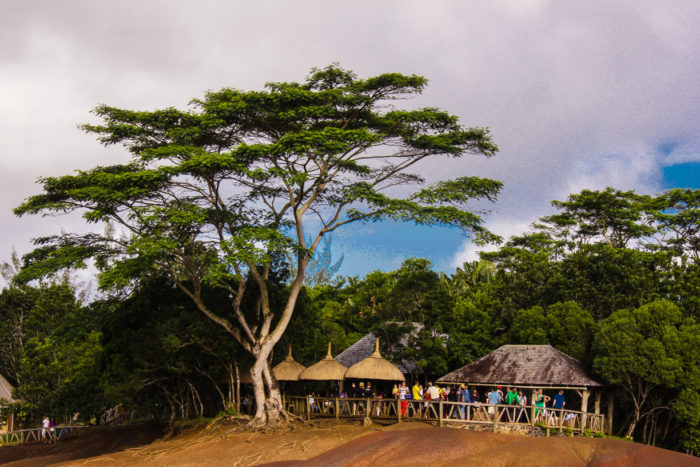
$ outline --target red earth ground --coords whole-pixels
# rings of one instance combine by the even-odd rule
[[[283,466],[309,465],[318,466],[428,465],[531,466],[687,466],[700,465],[700,459],[675,452],[624,441],[575,437],[532,438],[523,435],[487,433],[446,427],[440,428],[417,423],[405,423],[383,427],[375,425],[367,427],[328,420],[315,423],[311,426],[298,426],[266,432],[242,432],[234,425],[221,425],[192,427],[171,438],[161,439],[162,430],[154,425],[126,426],[96,429],[81,438],[49,445],[36,445],[0,448],[0,464],[12,466],[60,465],[65,466],[110,466],[143,465],[194,466],[203,465],[239,466],[266,463]]]

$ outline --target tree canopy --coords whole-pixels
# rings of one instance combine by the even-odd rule
[[[277,421],[280,399],[267,357],[289,323],[311,258],[323,236],[348,223],[389,218],[427,225],[449,225],[458,227],[480,242],[498,239],[483,227],[479,214],[465,208],[472,199],[494,200],[502,183],[477,177],[461,177],[418,188],[425,180],[409,171],[433,156],[492,155],[498,150],[486,129],[463,127],[455,116],[433,107],[402,111],[391,104],[422,92],[428,82],[424,77],[391,73],[364,79],[334,64],[323,69],[313,69],[305,82],[269,82],[263,91],[243,91],[231,88],[207,92],[203,99],[194,99],[188,111],[173,108],[151,111],[136,111],[102,105],[93,110],[103,123],[82,125],[105,145],[122,144],[132,155],[131,161],[118,165],[81,170],[75,175],[41,178],[42,193],[29,198],[14,211],[18,215],[80,211],[88,223],[106,222],[112,227],[103,234],[68,234],[36,239],[37,249],[24,257],[24,267],[17,279],[25,282],[65,267],[84,267],[88,259],[94,259],[101,271],[99,282],[102,288],[125,287],[148,275],[167,275],[200,309],[257,359],[252,371],[258,405],[257,422]],[[267,288],[271,268],[291,254],[296,264],[288,299],[279,309],[272,309]],[[202,294],[208,286],[226,290],[232,307],[224,314],[213,311]],[[251,283],[259,295],[253,310],[244,310],[243,298]],[[312,221],[320,227],[309,243],[304,229]]]

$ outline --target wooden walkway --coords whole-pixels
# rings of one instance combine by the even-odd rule
[[[596,433],[603,432],[605,428],[605,416],[600,414],[569,410],[544,409],[534,406],[493,405],[482,403],[466,403],[443,401],[423,401],[388,399],[361,399],[290,396],[284,396],[285,409],[293,413],[304,416],[308,419],[316,418],[361,419],[367,416],[376,421],[407,421],[436,422],[441,426],[445,424],[469,424],[490,425],[495,432],[499,425],[528,425],[554,429]]]
[[[86,426],[56,426],[46,429],[40,428],[26,429],[9,432],[0,432],[0,446],[18,445],[45,442],[45,443],[68,439],[75,434],[79,430],[87,428]]]

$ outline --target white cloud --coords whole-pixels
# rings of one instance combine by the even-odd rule
[[[453,175],[479,175],[505,181],[505,189],[488,222],[499,233],[512,232],[506,226],[525,226],[551,209],[549,202],[584,188],[600,188],[610,185],[646,191],[659,190],[662,165],[700,160],[698,58],[700,2],[613,1],[599,2],[553,1],[519,2],[398,1],[341,3],[304,0],[293,2],[154,1],[126,0],[121,2],[4,0],[0,17],[0,120],[0,230],[6,249],[0,256],[7,259],[12,245],[26,253],[30,237],[63,227],[72,231],[79,223],[73,219],[50,222],[40,218],[14,218],[11,209],[40,188],[33,182],[38,176],[57,175],[123,159],[123,150],[100,148],[91,136],[82,134],[75,125],[93,119],[88,110],[101,103],[131,108],[182,107],[206,90],[229,86],[246,89],[259,88],[267,81],[304,79],[310,68],[336,61],[364,76],[393,71],[422,74],[431,80],[423,96],[405,105],[436,105],[460,116],[464,124],[490,127],[502,151],[493,159],[467,158],[419,167],[428,179]],[[670,140],[678,144],[669,155],[658,151],[658,146]],[[473,247],[467,247],[454,258],[458,265]]]

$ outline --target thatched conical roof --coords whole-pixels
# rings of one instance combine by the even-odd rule
[[[291,344],[289,347],[288,356],[280,363],[273,368],[275,376],[278,381],[298,381],[300,373],[305,370],[306,367],[295,361],[292,356]]]
[[[332,357],[331,352],[331,343],[329,342],[327,355],[320,361],[302,371],[299,376],[299,379],[304,380],[320,380],[324,381],[343,380],[347,368]]]
[[[375,349],[373,354],[367,358],[351,366],[345,373],[345,378],[383,380],[396,381],[400,381],[404,380],[404,376],[398,368],[390,362],[382,357],[379,352],[379,338],[376,338],[375,345]]]
[[[0,374],[0,399],[4,399],[8,402],[16,402],[12,397],[12,390],[13,388],[7,380]]]

